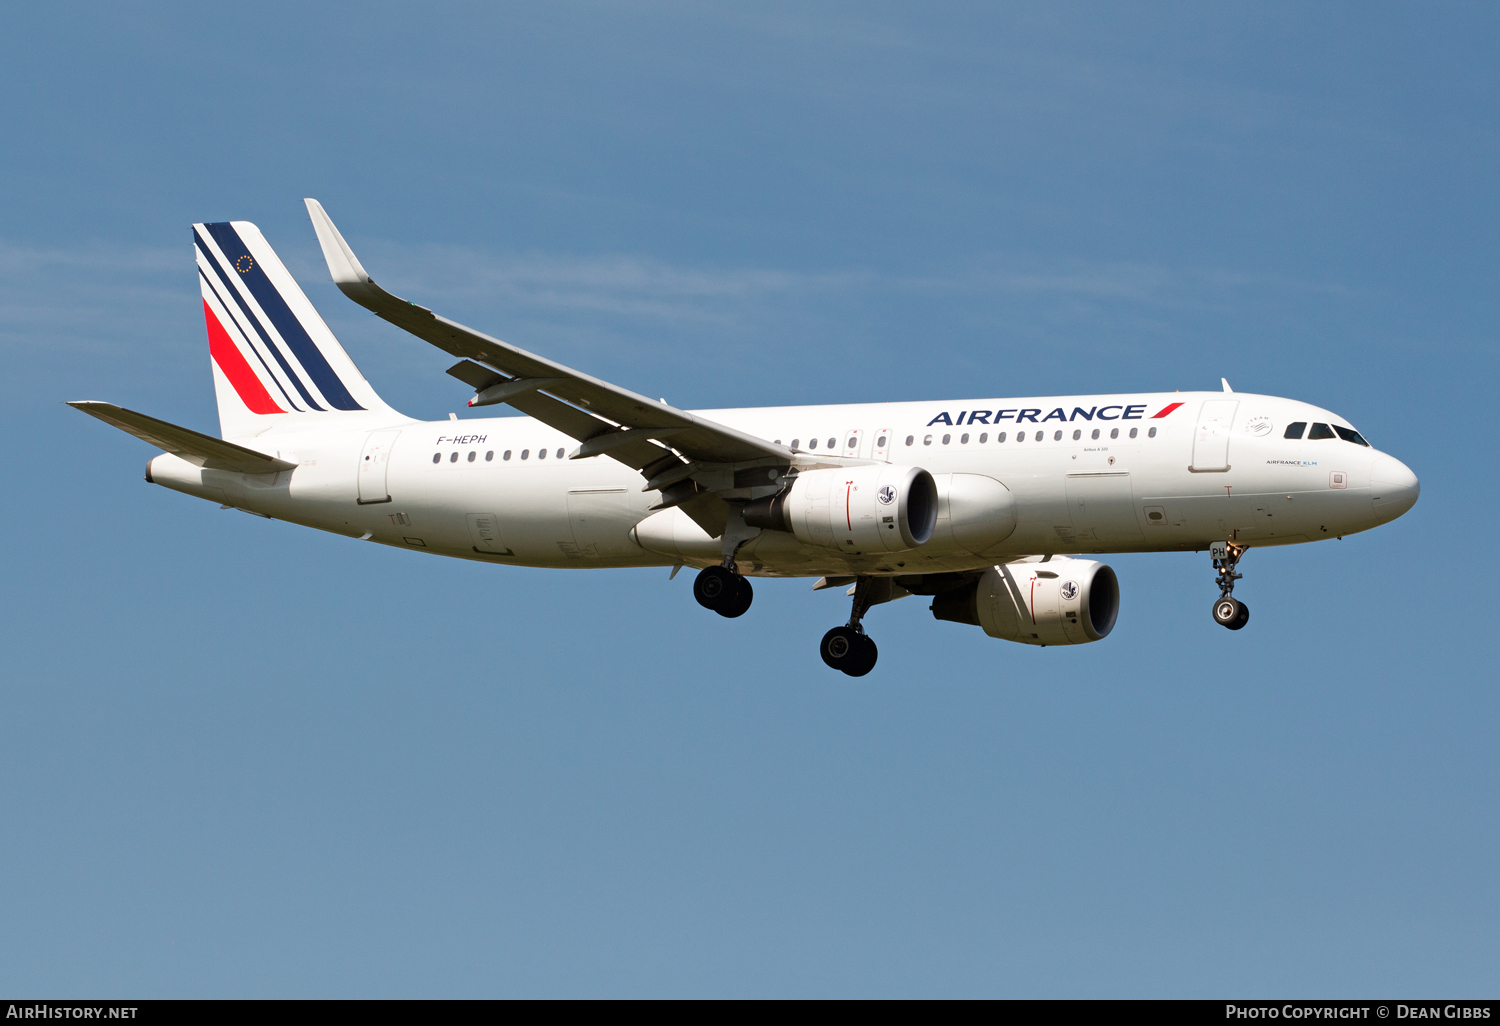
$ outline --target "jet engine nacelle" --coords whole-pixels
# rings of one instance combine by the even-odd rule
[[[937,487],[931,474],[921,468],[883,465],[814,470],[798,474],[783,492],[747,504],[743,513],[746,525],[789,532],[804,543],[850,552],[905,551],[921,546],[931,538],[937,523],[939,501]]]
[[[1110,566],[1091,560],[1056,557],[1046,562],[1020,562],[991,567],[976,582],[935,596],[931,609],[935,618],[980,626],[989,636],[1034,645],[1070,645],[1102,640],[1113,628],[1120,608],[1118,579]]]

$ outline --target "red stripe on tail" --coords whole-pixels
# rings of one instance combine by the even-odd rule
[[[204,307],[211,357],[228,379],[248,409],[255,414],[277,414],[286,412],[275,403],[239,349],[218,320],[205,300]]]

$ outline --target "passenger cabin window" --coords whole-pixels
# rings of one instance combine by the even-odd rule
[[[981,433],[978,440],[981,445],[987,442],[989,437],[987,433]]]
[[[520,459],[524,461],[528,459],[530,454],[528,449],[523,449],[520,455]]]
[[[800,443],[800,439],[795,438],[791,441],[790,448],[795,449],[799,449]],[[909,440],[907,444],[910,444]]]
[[[545,459],[547,456],[547,449],[539,449],[537,455],[538,459]]]
[[[914,435],[907,435],[905,441],[905,446],[912,446],[914,443]]]
[[[945,434],[942,438],[942,444],[947,445],[951,442],[951,435]]]
[[[555,454],[556,458],[561,459],[565,456],[565,448],[558,448]]]
[[[1129,437],[1134,440],[1138,434],[1138,428],[1132,427],[1129,432]]]
[[[512,456],[512,450],[506,450],[503,452],[502,459],[505,461],[509,461]]]
[[[960,438],[960,444],[967,444],[970,437],[968,433],[963,433]]]
[[[1001,432],[997,434],[996,439],[997,443],[1004,443],[1007,439],[1007,432]]]
[[[1119,428],[1115,428],[1110,430],[1110,437],[1112,440],[1118,438],[1119,432]]]
[[[435,453],[432,462],[437,465],[442,460],[441,453]]]
[[[811,438],[808,443],[809,450],[817,450],[818,442],[816,438]]]
[[[477,457],[477,453],[474,451],[470,451],[467,457],[467,461],[471,463],[475,461]]]
[[[1054,432],[1054,441],[1059,441],[1062,439],[1063,433],[1060,429]]]
[[[923,443],[926,446],[931,446],[933,437],[931,434],[924,436]]]
[[[1299,440],[1302,438],[1307,426],[1307,422],[1295,422],[1287,424],[1284,434],[1284,439]]]
[[[457,462],[459,455],[457,452],[453,452],[450,456],[449,461],[455,463]]]
[[[836,439],[831,437],[827,441],[827,448],[831,449],[836,447]]]
[[[1157,433],[1157,428],[1153,426],[1148,431],[1148,437],[1152,438],[1156,437]]]
[[[876,447],[879,449],[884,449],[887,444],[887,438],[883,435],[877,439]]]
[[[1340,427],[1335,425],[1334,429],[1343,440],[1368,447],[1369,443],[1365,441],[1359,433],[1351,429]]]
[[[485,458],[486,462],[492,462],[495,455],[493,451],[487,451]]]
[[[1314,422],[1308,435],[1308,440],[1314,440],[1331,439],[1336,437],[1328,424],[1318,422]]]
[[[1091,440],[1098,440],[1101,434],[1100,429],[1092,429],[1091,436]]]

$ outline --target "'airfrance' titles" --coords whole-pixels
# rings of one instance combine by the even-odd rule
[[[943,424],[954,426],[969,424],[999,424],[1010,419],[1017,423],[1045,423],[1051,421],[1069,422],[1081,419],[1091,421],[1096,419],[1105,421],[1145,419],[1146,404],[1110,405],[1090,408],[1074,407],[1070,415],[1061,406],[1041,416],[1044,410],[1037,408],[961,411],[954,420],[946,410],[933,418],[927,425]],[[1184,404],[1179,402],[1170,404],[1148,419],[1159,419],[1167,416]]]

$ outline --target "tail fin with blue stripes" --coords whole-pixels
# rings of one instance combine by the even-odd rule
[[[395,415],[373,390],[257,228],[248,221],[194,224],[195,243],[222,433],[225,438],[256,434],[268,427],[332,415],[364,412]]]

